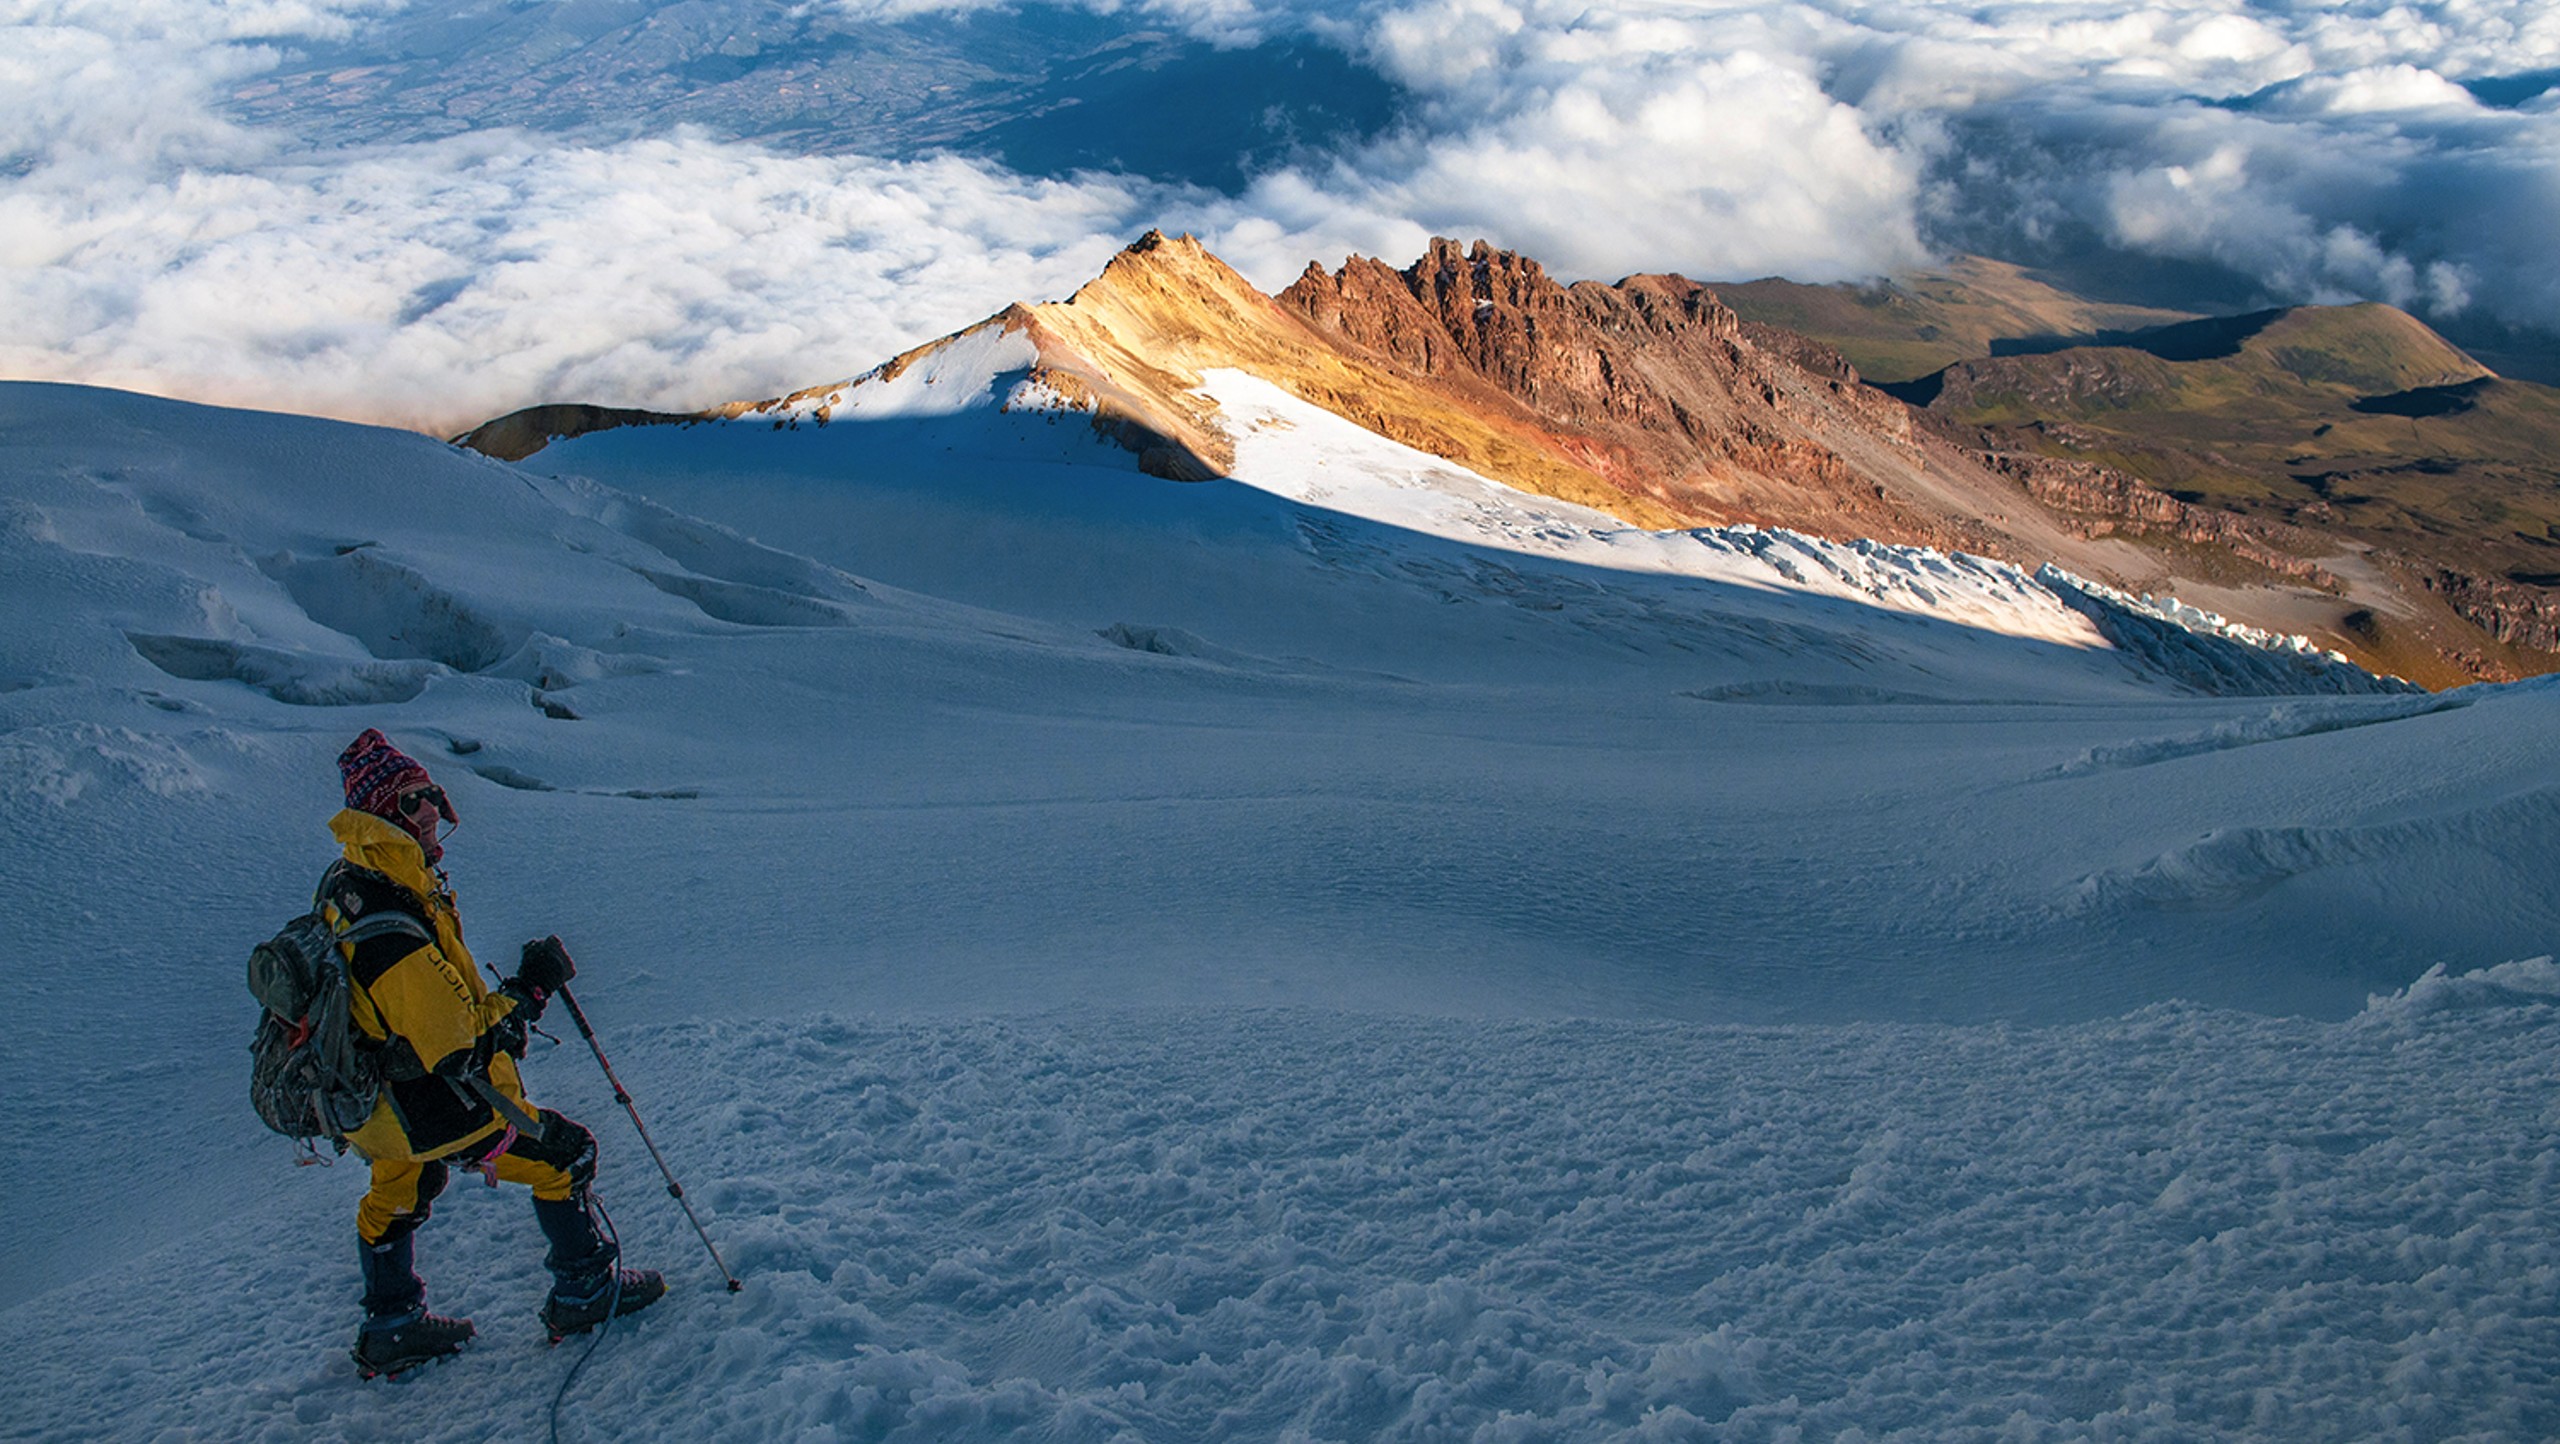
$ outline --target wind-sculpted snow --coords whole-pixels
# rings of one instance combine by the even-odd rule
[[[615,1055],[747,1291],[728,1298],[623,1127],[607,1124],[603,1191],[632,1258],[672,1272],[670,1299],[607,1338],[568,1399],[564,1439],[921,1441],[1356,1438],[1798,1440],[2539,1438],[2560,1427],[2554,1343],[2550,1049],[2560,1041],[2560,986],[2547,959],[2419,982],[2336,1024],[2163,1006],[2071,1028],[1726,1028],[1595,1021],[1490,1023],[1249,1008],[905,1022],[847,1018],[654,1026],[618,1036]],[[457,1185],[422,1238],[436,1303],[480,1321],[474,1349],[396,1390],[359,1384],[341,1359],[346,1261],[302,1242],[337,1237],[346,1190],[318,1171],[282,1178],[253,1230],[236,1220],[103,1273],[73,1309],[0,1315],[0,1407],[33,1437],[481,1437],[496,1418],[519,1430],[566,1366],[534,1324],[539,1245],[519,1200]],[[532,1060],[537,1089],[591,1118],[611,1107],[566,1050]]]
[[[213,791],[213,780],[187,747],[168,738],[128,728],[70,723],[13,729],[0,743],[0,780],[11,794],[62,810],[134,789],[169,800]]]
[[[595,1127],[631,1261],[672,1272],[676,1294],[604,1342],[570,1400],[563,1437],[601,1439],[1946,1438],[2542,1437],[2554,1430],[2549,965],[2560,922],[2560,688],[2544,682],[2429,698],[2217,699],[2154,670],[2026,574],[1969,559],[1758,532],[1641,532],[1572,515],[1236,388],[1238,475],[1184,486],[1139,474],[1084,427],[979,400],[950,414],[597,432],[513,468],[412,437],[57,387],[0,388],[0,976],[38,1019],[0,1053],[0,1425],[39,1438],[481,1438],[528,1429],[568,1365],[534,1324],[542,1247],[520,1200],[456,1183],[420,1238],[433,1303],[479,1320],[475,1349],[395,1390],[353,1378],[355,1167],[297,1169],[240,1105],[249,1015],[239,959],[311,896],[352,734],[378,725],[432,770],[464,819],[445,856],[481,956],[557,931],[580,958],[579,994],[747,1290],[722,1294],[583,1052],[543,1049],[528,1065],[535,1097]]]
[[[523,681],[540,691],[555,691],[610,678],[646,675],[661,670],[667,663],[661,658],[625,650],[609,653],[535,631],[515,651],[488,669],[491,674]]]
[[[341,661],[224,640],[135,632],[127,635],[138,654],[173,677],[193,681],[238,681],[289,704],[304,706],[349,706],[407,702],[420,695],[432,679],[448,670],[437,663],[417,661]]]
[[[2470,704],[2475,698],[2460,693],[2398,697],[2383,701],[2285,702],[2259,714],[2233,718],[2197,733],[2096,747],[2055,769],[2055,776],[2067,776],[2113,769],[2142,767],[2206,753],[2247,747],[2404,720]]]
[[[708,616],[724,622],[753,627],[843,626],[851,621],[850,613],[841,604],[792,592],[634,566],[634,572],[662,592],[689,601]]]
[[[1158,655],[1224,662],[1245,660],[1182,628],[1114,623],[1096,633],[1104,640],[1132,651]]]
[[[425,658],[460,672],[480,671],[495,664],[522,642],[512,629],[432,581],[415,567],[385,557],[369,542],[331,557],[298,559],[285,552],[261,564],[314,622],[354,637],[378,658]]]
[[[2549,1007],[2560,1003],[2560,966],[2549,956],[2512,962],[2453,977],[2439,964],[2399,993],[2375,996],[2357,1020],[2360,1027],[2412,1030],[2434,1021],[2441,1014],[2474,1014],[2482,1024],[2496,1028],[2521,1015],[2509,1010],[2532,1005]]]
[[[2060,600],[2091,617],[2108,640],[2160,675],[2201,692],[2223,696],[2301,693],[2403,693],[2423,690],[2396,677],[2377,677],[2298,636],[2280,637],[2175,602],[2136,598],[2046,565],[2036,575]]]
[[[2534,848],[2560,824],[2560,789],[2538,788],[2485,806],[2407,820],[2348,827],[2285,826],[2216,828],[2192,843],[2163,854],[2133,869],[2095,873],[2072,890],[2071,905],[2086,912],[2129,908],[2210,908],[2230,906],[2277,884],[2317,870],[2465,850],[2506,857]]]
[[[591,518],[672,560],[690,572],[743,586],[789,593],[813,600],[852,600],[866,591],[859,580],[796,554],[762,545],[727,529],[684,515],[641,498],[575,478],[545,478],[542,493],[571,512]]]
[[[664,662],[630,645],[632,620],[684,626],[684,617],[761,627],[845,626],[859,580],[632,497],[573,482],[540,483],[399,434],[272,418],[261,428],[222,413],[50,387],[20,387],[12,439],[24,463],[10,473],[6,532],[18,582],[29,591],[127,609],[126,653],[183,682],[236,682],[296,707],[392,705],[414,701],[441,681],[469,675],[514,678],[546,691],[656,670]],[[199,433],[190,444],[130,446],[105,468],[71,464],[98,406],[130,405]],[[22,647],[76,646],[84,654],[68,677],[126,675],[103,632],[53,629]],[[426,480],[398,498],[344,482],[367,471]]]
[[[1968,699],[1939,696],[1852,685],[1805,684],[1781,679],[1727,684],[1684,693],[1703,701],[1781,706],[1931,706],[1966,705]]]

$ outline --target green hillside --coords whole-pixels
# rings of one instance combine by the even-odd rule
[[[2146,335],[2146,345],[2101,346],[1962,362],[1941,373],[1925,403],[1941,418],[1994,430],[2010,446],[2114,465],[2187,500],[2321,528],[2343,527],[2360,540],[2403,547],[2471,570],[2525,581],[2560,571],[2560,390],[2498,378],[2415,319],[2388,306],[2368,304],[2261,313],[2223,323],[2236,334],[2231,354],[2211,355],[2177,343],[2200,322]]]
[[[2348,590],[2387,616],[2342,600],[2335,636],[2366,661],[2439,682],[2552,669],[2560,610],[2560,389],[2502,378],[2412,316],[2384,304],[2291,308],[2208,318],[2090,302],[2001,263],[1962,257],[1932,272],[1861,285],[1814,286],[1768,279],[1716,289],[1744,318],[1797,331],[1839,348],[1870,382],[1918,407],[1954,438],[1995,451],[2041,454],[2116,468],[2191,504],[2302,528],[2335,541],[2330,561],[2368,579]],[[2519,621],[2539,639],[2524,649],[2495,637]],[[2217,571],[2210,559],[2188,554],[2177,564]],[[2435,594],[2440,584],[2467,591],[2466,602]],[[2154,538],[2167,557],[2182,544]]]
[[[1717,296],[1744,318],[1808,335],[1838,349],[1871,381],[1893,383],[1917,380],[1959,361],[1992,355],[2003,349],[2048,347],[2194,319],[2190,313],[2096,302],[2057,289],[2016,266],[1979,257],[1958,256],[1936,269],[1863,284],[1810,285],[1776,278],[1714,285]]]

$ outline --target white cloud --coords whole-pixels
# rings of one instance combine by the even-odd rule
[[[0,202],[0,227],[18,252],[52,253],[51,264],[13,267],[0,371],[450,430],[539,399],[691,408],[850,374],[1019,298],[1063,293],[1097,270],[1142,209],[1132,192],[1107,182],[1041,183],[952,159],[907,163],[775,156],[690,135],[601,149],[560,149],[508,134],[414,146],[256,175],[191,175],[108,201],[95,187],[21,187]]]
[[[2395,65],[2366,67],[2342,73],[2310,75],[2276,88],[2261,109],[2308,117],[2349,117],[2401,112],[2443,112],[2457,115],[2481,109],[2470,91],[2434,72],[2404,63]]]
[[[253,48],[203,47],[175,41],[115,41],[94,31],[62,27],[25,27],[0,33],[0,96],[0,162],[24,166],[41,159],[60,167],[104,171],[144,164],[192,161],[243,163],[254,159],[267,148],[258,136],[217,116],[203,101],[205,92],[217,84],[267,68],[273,56]]]
[[[1403,87],[1407,121],[1366,147],[1261,176],[1234,200],[1105,176],[1039,181],[973,162],[789,156],[690,132],[604,147],[515,132],[373,148],[317,149],[227,120],[220,99],[301,39],[347,39],[394,0],[0,0],[0,370],[447,429],[538,399],[684,407],[785,389],[856,370],[1015,301],[1062,295],[1146,225],[1194,229],[1266,287],[1355,250],[1401,263],[1437,232],[1522,248],[1567,277],[1651,270],[1843,278],[1914,261],[1932,235],[1987,248],[2092,245],[2231,268],[2278,300],[2384,298],[2440,317],[2483,312],[2560,333],[2560,287],[2547,248],[2560,229],[2560,99],[2498,110],[2459,82],[2560,67],[2560,6],[2529,0],[2404,5],[2372,0],[2160,0],[2132,9],[2078,0],[1617,0],[1083,0],[1085,6],[1231,44],[1288,32],[1328,35]],[[909,10],[967,8],[980,0],[846,0]]]
[[[144,41],[175,41],[196,44],[283,38],[336,39],[347,37],[362,18],[396,12],[407,0],[0,0],[0,25],[33,29],[64,28],[118,35]]]
[[[2560,68],[2560,7],[2489,0],[2442,5],[2237,4],[2200,0],[2122,12],[2070,5],[2013,4],[1904,11],[1900,17],[1930,48],[1922,69],[1934,75],[1967,75],[1966,50],[2003,56],[2011,83],[1938,111],[1949,137],[1934,155],[1929,213],[1936,233],[1979,248],[2070,244],[2087,234],[2127,252],[2224,267],[2254,281],[2267,302],[2384,299],[2441,319],[2484,310],[2510,322],[2560,334],[2560,293],[2533,237],[2560,234],[2560,127],[2550,105],[2501,110],[2482,104],[2461,82]],[[1917,85],[1881,101],[1930,102]]]
[[[2102,88],[2078,96],[2037,90],[1970,112],[1962,123],[1976,127],[1955,149],[1970,168],[1948,170],[1940,204],[1965,210],[1947,228],[1983,247],[2077,221],[2123,251],[2219,265],[2256,281],[2268,301],[2385,300],[2444,321],[2480,308],[2508,321],[2560,334],[2560,294],[2537,238],[2560,233],[2560,116],[2487,107],[2442,73],[2405,63],[2310,74],[2245,93],[2234,104]]]
[[[1178,30],[1221,46],[1252,45],[1273,35],[1304,30],[1313,22],[1323,29],[1327,18],[1322,12],[1285,4],[1268,4],[1255,0],[1061,0],[1097,15],[1126,17],[1140,23]],[[1016,8],[1023,0],[821,0],[826,9],[856,20],[898,20],[933,14],[959,15]]]
[[[1638,269],[1728,274],[1786,268],[1817,279],[1870,273],[1919,259],[1915,222],[1920,160],[1823,87],[1810,42],[1828,28],[1803,11],[1598,10],[1569,0],[1423,0],[1381,17],[1370,41],[1373,60],[1421,100],[1423,127],[1352,159],[1330,187],[1364,210],[1409,216],[1436,230],[1492,236],[1572,274],[1615,275]]]
[[[2560,333],[2560,295],[2524,237],[2559,234],[2560,103],[2494,112],[2457,82],[2560,66],[2560,6],[2528,0],[2427,4],[2170,0],[2134,7],[2060,0],[1896,4],[1536,0],[1391,0],[1368,11],[1366,54],[1418,100],[1415,128],[1320,174],[1267,185],[1250,200],[1286,193],[1291,238],[1321,233],[1308,191],[1368,218],[1399,217],[1428,230],[1491,235],[1577,275],[1669,268],[1725,276],[1775,271],[1815,280],[1889,270],[1916,258],[1926,233],[2007,250],[2092,236],[2140,253],[2225,266],[2257,281],[2269,300],[2381,298],[2447,318],[2475,306]]]

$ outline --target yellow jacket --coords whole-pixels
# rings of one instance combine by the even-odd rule
[[[530,1114],[514,1058],[489,1046],[487,1030],[517,1007],[514,998],[490,990],[463,941],[455,895],[439,874],[430,874],[416,839],[381,818],[351,809],[339,812],[329,824],[349,866],[334,868],[323,889],[323,915],[340,928],[387,907],[411,916],[435,935],[432,943],[399,932],[380,935],[348,947],[352,1020],[364,1038],[383,1047],[385,1086],[371,1116],[346,1141],[369,1159],[433,1159],[463,1150],[501,1131],[506,1122],[470,1085],[481,1076],[520,1109]]]

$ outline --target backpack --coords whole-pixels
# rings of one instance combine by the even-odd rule
[[[360,1127],[374,1109],[382,1079],[378,1052],[355,1029],[349,1007],[352,984],[342,946],[397,932],[431,943],[433,938],[419,921],[395,910],[384,910],[344,928],[333,927],[316,897],[312,911],[289,921],[274,937],[253,947],[247,966],[248,987],[263,1009],[251,1042],[251,1102],[261,1120],[273,1131],[308,1145],[327,1137],[344,1153],[344,1135]]]

